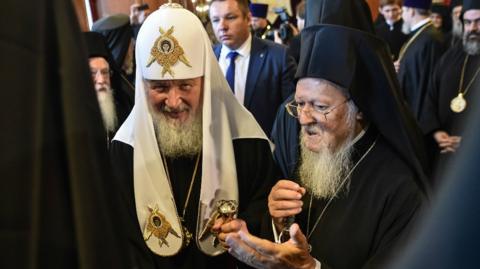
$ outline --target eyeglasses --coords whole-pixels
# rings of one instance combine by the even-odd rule
[[[91,74],[92,78],[95,78],[99,72],[101,76],[105,78],[110,76],[111,74],[111,70],[107,69],[101,69],[99,70],[91,69]]]
[[[298,103],[294,100],[284,105],[288,113],[292,116],[298,119],[301,112],[305,113],[305,109],[308,103],[309,107],[310,105],[309,116],[310,116],[315,118],[317,117],[314,117],[314,113],[323,114],[324,118],[325,116],[325,121],[327,121],[327,115],[337,108],[351,100],[351,98],[347,98],[341,103],[331,107],[327,106],[320,105],[316,105],[310,102],[304,103],[305,102]]]

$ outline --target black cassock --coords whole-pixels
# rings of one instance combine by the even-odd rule
[[[464,97],[467,102],[467,107],[462,113],[454,113],[450,108],[450,101],[457,96],[459,92],[461,74],[465,59],[467,55],[464,51],[462,43],[456,46],[448,50],[439,62],[435,70],[432,81],[426,96],[425,103],[420,121],[422,129],[425,134],[432,134],[434,131],[441,130],[445,131],[451,135],[461,135],[461,128],[467,116],[476,105],[472,99],[474,92],[478,91],[478,87],[480,78],[473,82],[468,92]],[[465,88],[472,79],[475,73],[480,66],[480,55],[475,56],[470,56],[465,69],[465,73],[462,92]]]
[[[2,127],[0,161],[0,268],[8,269],[65,268],[88,268],[92,269],[115,268],[127,268],[124,251],[126,244],[121,238],[122,222],[116,222],[119,195],[112,180],[100,111],[91,79],[86,55],[72,1],[56,0],[41,0],[28,3],[28,7],[15,0],[2,1],[0,16],[5,22],[0,27],[0,64],[2,87],[0,99],[4,101],[1,110],[0,123]]]
[[[341,192],[326,209],[308,241],[312,247],[311,255],[321,262],[321,269],[330,268],[383,268],[396,254],[401,253],[397,250],[405,242],[418,215],[424,199],[424,195],[415,182],[415,173],[384,140],[380,134],[371,126],[367,132],[355,145],[355,150],[353,156],[353,163],[357,162],[368,150],[376,139],[375,145],[359,164],[352,174],[348,192]],[[295,217],[304,234],[311,232],[315,223],[328,202],[328,199],[313,199],[312,204],[309,230],[307,227],[310,196],[307,192],[303,200],[304,205],[302,212]]]
[[[457,96],[459,92],[461,74],[465,59],[467,54],[463,50],[463,44],[457,44],[456,46],[449,49],[441,59],[435,69],[431,83],[425,98],[425,102],[420,119],[420,123],[422,130],[427,137],[430,147],[430,154],[432,154],[433,165],[436,171],[434,179],[437,183],[443,172],[443,168],[445,168],[450,161],[453,154],[449,153],[445,154],[440,154],[438,144],[434,141],[433,136],[434,132],[441,130],[445,131],[450,135],[459,136],[463,136],[463,130],[465,122],[468,116],[477,104],[472,100],[474,95],[480,89],[480,77],[473,81],[467,93],[464,97],[467,103],[465,110],[460,113],[453,112],[450,107],[451,100]],[[462,91],[463,92],[472,79],[475,73],[480,66],[480,56],[470,56],[466,66]]]
[[[425,95],[436,64],[445,50],[442,33],[430,25],[421,33],[417,37],[411,44],[406,51],[404,56],[401,60],[398,76],[402,92],[405,99],[417,120],[419,119]],[[412,38],[419,29],[418,30],[411,33]]]
[[[391,29],[390,25],[385,22],[379,23],[381,24],[376,25],[375,30],[377,35],[385,41],[386,41],[390,49],[392,56],[392,60],[397,60],[400,50],[402,46],[408,39],[408,35],[404,34],[402,31],[403,20],[399,20],[393,24],[393,29]]]
[[[179,254],[172,257],[161,257],[150,251],[144,242],[142,232],[137,219],[133,183],[133,148],[126,144],[114,140],[110,149],[113,166],[116,178],[121,189],[123,199],[125,203],[122,207],[127,215],[128,231],[126,235],[130,242],[133,265],[139,268],[193,268],[197,269],[206,268],[235,268],[235,266],[246,267],[246,265],[241,264],[228,254],[212,257],[205,254],[198,249],[193,238],[187,248],[181,250]],[[261,223],[266,220],[268,212],[266,200],[271,188],[277,179],[278,171],[274,164],[269,145],[266,140],[254,139],[239,139],[233,141],[237,172],[239,196],[239,213],[238,217],[244,219],[248,224],[249,231],[258,235]],[[183,157],[176,159],[167,159],[167,164],[178,213],[181,217],[197,157]],[[201,173],[201,161],[200,161],[189,203],[185,214],[186,226],[195,239],[195,232],[198,204],[200,195]]]

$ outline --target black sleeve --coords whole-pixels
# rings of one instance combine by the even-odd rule
[[[279,107],[273,126],[271,137],[272,140],[275,145],[274,155],[274,159],[281,171],[284,178],[291,178],[293,175],[298,161],[299,143],[298,139],[299,135],[300,127],[296,118],[288,114],[285,108],[285,104],[295,99],[293,94],[287,98],[283,104]]]
[[[278,170],[274,164],[269,144],[266,140],[254,139],[239,139],[234,141],[234,145],[237,168],[237,174],[239,189],[239,218],[246,221],[250,233],[258,236],[260,233],[260,228],[263,222],[267,220],[268,214],[267,198],[273,185],[276,181],[279,174]]]
[[[297,67],[295,60],[290,54],[287,50],[285,50],[283,56],[284,57],[282,66],[282,70],[281,93],[282,102],[286,99],[293,93],[295,92],[295,74]]]
[[[383,206],[383,215],[382,220],[378,225],[378,229],[374,241],[375,249],[372,256],[361,268],[384,268],[392,261],[396,259],[398,254],[402,252],[408,242],[411,238],[417,223],[423,211],[423,206],[425,206],[425,198],[418,190],[415,184],[409,184],[407,179],[397,189],[395,193],[387,200]],[[405,177],[410,177],[406,175]]]
[[[124,236],[128,241],[128,248],[130,264],[129,268],[153,268],[154,264],[153,257],[144,242],[140,232],[140,228],[137,219],[135,205],[135,201],[133,183],[133,148],[130,146],[121,142],[116,141],[112,141],[109,150],[114,179],[117,185],[121,200],[117,207],[122,213],[116,221],[120,222],[126,229]]]

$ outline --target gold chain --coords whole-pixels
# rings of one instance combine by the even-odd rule
[[[322,218],[327,209],[340,190],[346,182],[347,180],[356,168],[368,154],[373,148],[376,144],[378,138],[377,138],[368,149],[355,164],[342,181],[340,185],[336,190],[334,195],[330,198],[317,219],[311,231],[310,230],[310,222],[312,203],[313,199],[313,195],[311,195],[310,200],[308,213],[307,222],[307,239],[310,239],[319,222]]]
[[[196,160],[194,171],[191,178],[190,183],[190,184],[185,202],[184,201],[184,205],[181,218],[183,222],[184,220],[185,222],[184,216],[185,218],[186,211],[190,198],[194,183],[197,171],[201,153],[198,153]],[[162,154],[162,160],[164,164],[167,178],[170,182],[169,170],[168,172],[168,166],[165,158]]]
[[[462,94],[462,96],[465,96],[467,93],[470,87],[480,72],[480,67],[478,68],[470,81],[463,91],[462,90],[463,86],[464,78],[466,67],[469,57],[469,55],[468,54],[465,58],[465,60],[462,68],[460,80],[459,85],[459,94]]]
[[[399,54],[398,61],[401,61],[403,58],[407,50],[410,46],[416,39],[428,26],[432,25],[432,23],[433,22],[429,21],[415,33],[415,35],[410,38],[408,42],[403,46],[402,47]]]

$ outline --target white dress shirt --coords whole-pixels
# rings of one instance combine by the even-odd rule
[[[244,103],[246,82],[247,76],[250,57],[252,38],[250,34],[246,41],[235,51],[239,53],[235,60],[235,71],[234,92],[237,99],[243,106]],[[227,59],[228,53],[232,51],[232,50],[222,44],[221,52],[219,58],[219,64],[224,75],[225,76],[227,70],[231,59]]]

